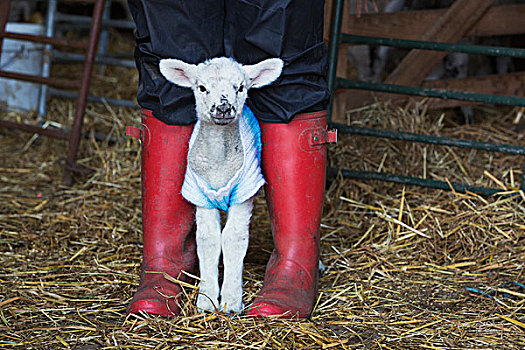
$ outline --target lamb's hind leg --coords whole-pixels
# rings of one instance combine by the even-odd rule
[[[220,310],[229,313],[240,313],[243,308],[242,296],[243,286],[242,274],[243,270],[243,262],[248,247],[249,237],[249,224],[253,206],[253,198],[239,205],[234,205],[229,209],[227,222],[222,233],[222,246],[224,269],[224,277],[221,292],[221,297]]]
[[[201,311],[214,311],[218,306],[219,289],[218,278],[218,267],[221,250],[221,232],[219,211],[215,209],[209,209],[197,207],[196,214],[196,218],[197,228],[196,232],[197,252],[199,263],[201,281],[200,282],[199,294],[197,300],[197,308]]]

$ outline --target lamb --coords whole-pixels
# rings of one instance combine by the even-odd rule
[[[197,120],[190,142],[188,161],[182,194],[186,199],[196,205],[196,240],[200,271],[200,287],[196,306],[201,311],[217,311],[217,304],[222,312],[239,313],[243,310],[242,295],[242,282],[243,261],[248,247],[249,225],[253,204],[253,197],[265,182],[259,165],[261,146],[259,124],[245,103],[248,89],[266,86],[278,78],[282,72],[283,62],[277,58],[268,59],[253,65],[242,65],[229,58],[219,57],[194,65],[175,59],[162,59],[159,65],[160,71],[167,80],[179,86],[192,89],[195,95]],[[224,273],[222,286],[219,292],[218,267],[221,251],[223,256]],[[228,216],[221,233],[220,210],[227,211]]]

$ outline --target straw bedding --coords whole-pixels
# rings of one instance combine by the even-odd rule
[[[181,317],[173,319],[143,315],[125,317],[125,308],[138,284],[141,259],[140,158],[138,141],[122,136],[126,125],[138,125],[140,116],[137,110],[90,104],[87,109],[85,130],[98,130],[119,139],[119,143],[97,142],[92,133],[82,141],[79,162],[89,171],[76,175],[72,188],[61,187],[62,168],[58,159],[66,154],[67,143],[0,128],[0,349],[239,349],[525,349],[525,289],[512,282],[525,283],[525,213],[523,193],[515,192],[522,176],[522,159],[518,156],[341,135],[339,144],[329,148],[330,165],[349,169],[374,170],[503,188],[517,195],[491,198],[370,181],[334,179],[328,184],[322,227],[322,257],[327,269],[320,281],[319,298],[311,320],[254,319],[242,316],[199,314],[195,310],[196,285],[186,285]],[[402,108],[380,103],[361,110],[348,112],[349,124],[513,144],[523,144],[519,124],[512,124],[519,110],[489,107],[477,108],[478,125],[458,126],[451,115],[426,111],[423,104],[410,103]],[[245,264],[245,305],[249,305],[261,286],[266,262],[273,247],[264,196],[261,192],[257,197],[251,229],[251,241]],[[97,95],[133,99],[138,79],[134,70],[107,67],[103,73],[95,73],[91,91]],[[51,99],[48,119],[70,126],[75,104],[70,100]],[[35,121],[35,115],[2,111],[1,119]],[[76,74],[81,68],[72,65],[56,67],[56,74]]]

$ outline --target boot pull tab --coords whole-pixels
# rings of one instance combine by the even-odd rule
[[[337,130],[328,130],[324,128],[310,128],[312,129],[307,129],[302,132],[299,137],[299,142],[302,149],[306,151],[312,151],[320,149],[323,146],[330,143],[337,143]]]
[[[139,139],[141,140],[142,138],[142,130],[136,127],[131,126],[127,126],[126,131],[126,136],[127,136]]]
[[[142,143],[144,147],[148,147],[151,140],[149,129],[146,124],[142,124],[142,128],[139,128],[131,126],[127,126],[126,129],[126,136],[127,136],[139,139]]]

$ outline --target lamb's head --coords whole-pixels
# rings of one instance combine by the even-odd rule
[[[186,63],[176,59],[164,59],[160,61],[159,67],[161,72],[167,80],[179,86],[192,88],[195,96],[197,117],[203,122],[212,122],[219,125],[226,125],[232,122],[241,114],[247,95],[248,89],[266,86],[278,78],[282,71],[283,61],[277,58],[268,59],[253,65],[242,65],[229,58],[221,57],[212,59],[196,65]]]

